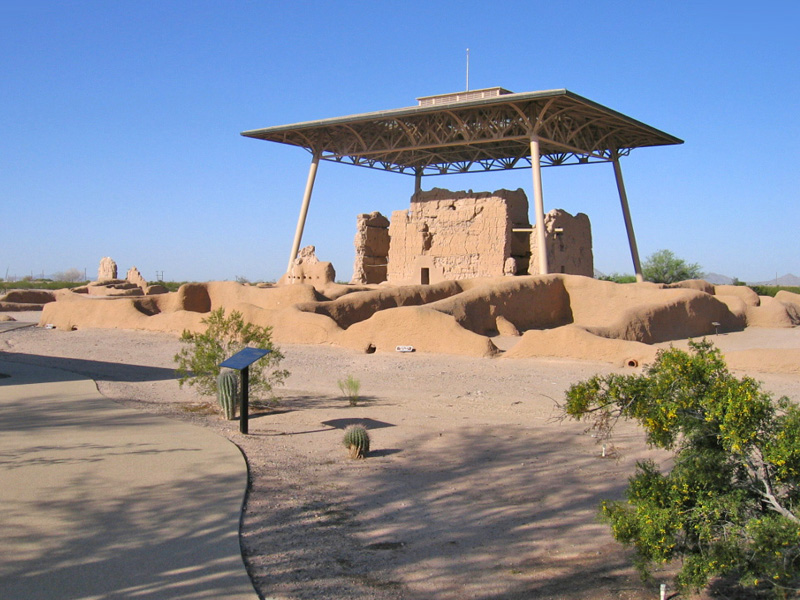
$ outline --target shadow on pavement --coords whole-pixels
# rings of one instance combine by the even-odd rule
[[[157,381],[176,379],[174,368],[157,367],[92,360],[48,356],[32,354],[9,352],[0,352],[0,372],[7,372],[1,366],[4,361],[54,369],[37,375],[36,381],[24,381],[13,377],[0,379],[0,385],[12,385],[24,383],[48,383],[62,381],[70,381],[86,377],[110,381],[134,382]],[[78,374],[83,377],[77,377],[73,374]]]

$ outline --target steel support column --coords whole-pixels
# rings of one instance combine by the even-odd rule
[[[295,259],[299,250],[306,219],[320,158],[321,152],[315,150],[312,160],[298,220],[292,248],[286,273],[290,273]]]
[[[531,161],[531,168],[533,180],[533,185],[538,254],[539,274],[544,275],[549,273],[546,243],[546,236],[544,218],[543,195],[542,186],[540,156],[539,139],[533,134],[530,139]]]
[[[634,231],[630,214],[627,196],[620,166],[618,153],[614,151],[612,161],[624,219],[634,268],[636,278],[637,282],[642,282],[643,280],[639,256]]]

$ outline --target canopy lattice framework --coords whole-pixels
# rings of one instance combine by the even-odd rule
[[[503,94],[486,100],[407,108],[242,132],[244,136],[298,146],[320,154],[321,159],[401,173],[431,175],[530,168],[530,139],[533,134],[539,138],[542,167],[610,161],[614,152],[625,156],[632,148],[682,143],[679,139],[565,90],[517,94]]]

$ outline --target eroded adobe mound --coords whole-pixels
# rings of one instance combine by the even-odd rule
[[[16,311],[39,311],[47,303],[55,301],[57,295],[63,292],[62,290],[55,291],[43,290],[21,289],[10,291],[4,295],[0,296],[0,310],[7,312]]]
[[[264,288],[225,281],[183,285],[178,292],[151,296],[108,298],[76,294],[59,295],[56,301],[45,304],[40,324],[51,324],[61,329],[96,327],[139,329],[180,333],[185,329],[202,330],[202,318],[217,308],[240,311],[249,321],[272,328],[277,343],[333,344],[364,351],[394,351],[397,346],[413,346],[416,351],[485,356],[499,354],[494,336],[522,336],[505,357],[553,356],[601,360],[619,364],[650,362],[655,353],[650,344],[743,329],[747,326],[792,327],[800,324],[800,296],[792,294],[771,298],[760,297],[748,288],[712,285],[700,280],[669,286],[650,284],[618,284],[570,274],[447,281],[433,285],[356,287],[330,284],[317,290],[307,283]]]

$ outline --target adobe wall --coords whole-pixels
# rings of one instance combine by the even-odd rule
[[[387,280],[393,284],[431,284],[446,280],[455,280],[478,277],[495,277],[503,275],[506,260],[512,253],[512,228],[528,226],[528,199],[522,190],[474,193],[464,191],[456,192],[438,189],[416,193],[411,199],[409,210],[393,212],[389,228],[390,242],[388,257]]]
[[[553,209],[545,215],[546,242],[549,273],[554,274],[558,273],[579,275],[594,277],[591,225],[588,216],[582,213],[573,216],[561,209]],[[530,252],[532,257],[528,266],[528,274],[533,275],[539,274],[538,251],[538,238],[535,231],[530,234]]]
[[[391,223],[378,212],[359,215],[354,243],[356,253],[352,284],[377,284],[386,281],[395,285],[435,284],[443,281],[482,277],[499,277],[505,275],[539,275],[538,242],[534,227],[529,224],[527,198],[523,190],[473,193],[464,191],[456,192],[438,188],[412,196],[409,210],[393,212]],[[563,210],[555,209],[545,215],[546,240],[549,272],[594,276],[591,227],[588,217],[580,213],[574,217]]]
[[[290,270],[279,279],[278,285],[284,285],[301,283],[313,285],[316,289],[321,289],[325,286],[335,281],[335,270],[330,262],[326,261],[319,261],[315,252],[315,246],[310,245],[300,249],[297,256],[292,263]]]
[[[670,288],[654,283],[619,284],[579,276],[557,275],[449,281],[437,285],[401,287],[386,286],[344,294],[334,300],[326,300],[308,283],[263,288],[231,282],[214,282],[183,285],[177,292],[102,301],[66,290],[52,294],[55,300],[42,305],[41,326],[50,325],[64,331],[92,327],[167,331],[180,335],[183,330],[205,331],[203,320],[213,310],[240,311],[248,322],[273,328],[273,340],[278,343],[334,344],[366,352],[394,351],[398,345],[412,345],[416,351],[485,356],[498,354],[490,335],[521,335],[521,341],[504,357],[554,356],[604,360],[621,364],[650,362],[657,349],[644,345],[715,334],[718,322],[720,332],[737,331],[754,324],[764,327],[790,327],[800,325],[799,294],[761,300],[761,306],[748,305],[740,296],[718,294],[729,291],[730,286],[694,285]],[[800,350],[761,349],[737,352],[737,363],[768,372],[800,373]]]
[[[354,240],[355,256],[352,284],[377,284],[387,280],[387,266],[390,242],[389,225],[389,220],[379,212],[374,212],[367,214],[360,214],[357,218],[356,236]]]

